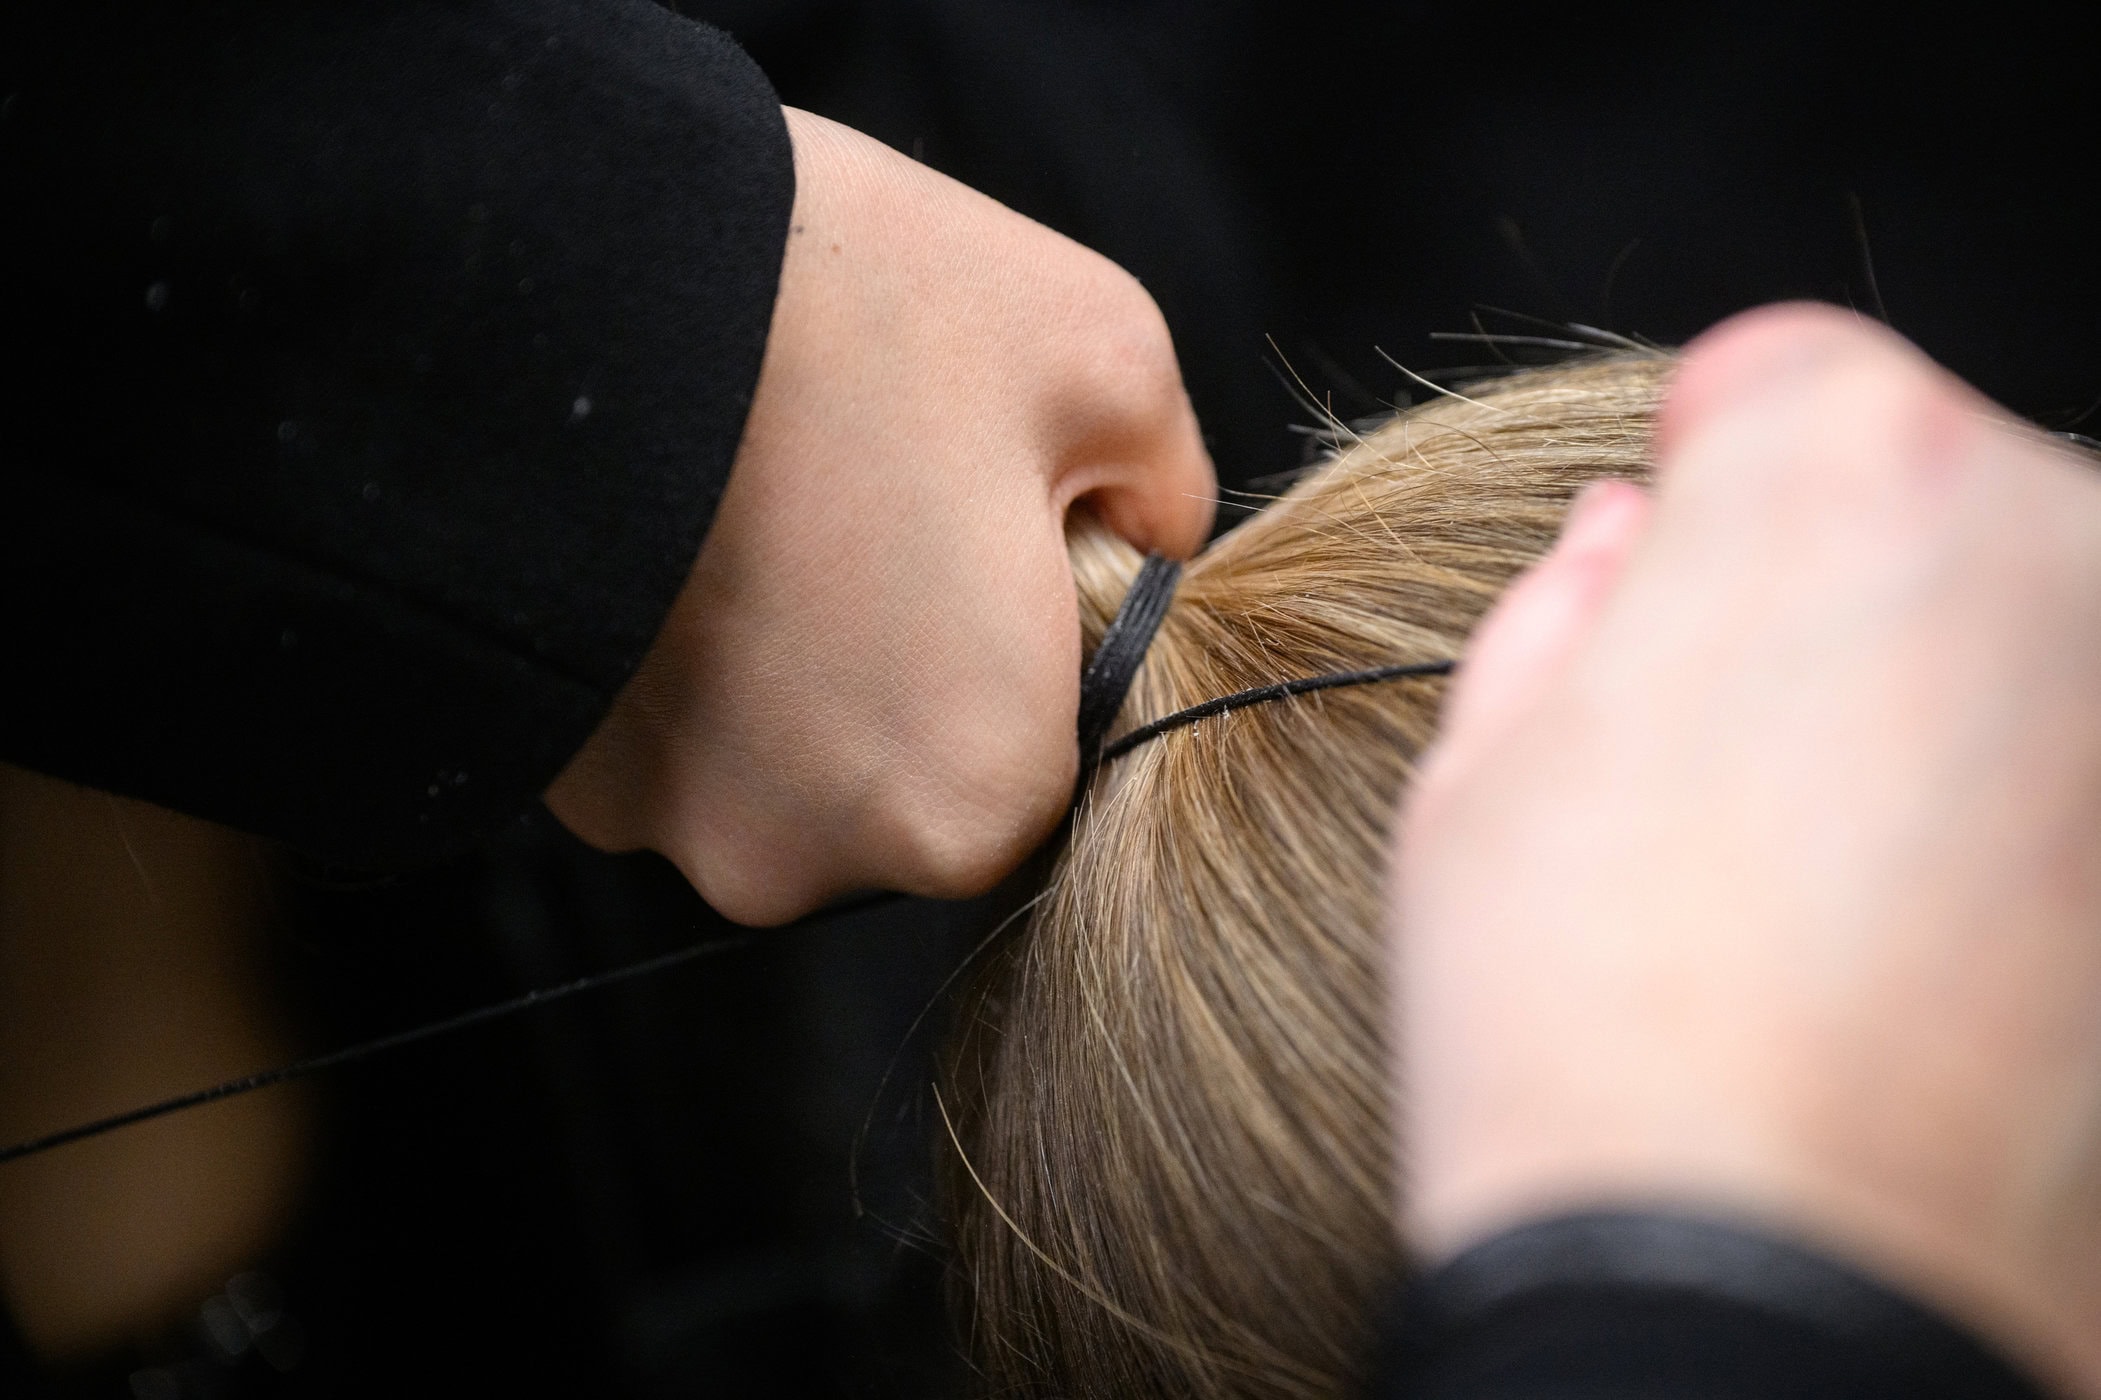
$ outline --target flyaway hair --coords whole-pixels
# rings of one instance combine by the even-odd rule
[[[1573,494],[1597,477],[1645,478],[1653,417],[1672,363],[1666,354],[1627,353],[1514,375],[1408,411],[1344,450],[1188,564],[1113,726],[1045,892],[1029,920],[995,948],[966,998],[938,1098],[949,1147],[945,1189],[956,1249],[955,1298],[987,1394],[1003,1397],[1337,1397],[1351,1394],[1366,1364],[1374,1295],[1398,1274],[1382,987],[1382,916],[1391,822],[1413,761],[1434,734],[1444,681],[1420,675],[1294,694],[1206,716],[1117,754],[1115,740],[1176,711],[1292,678],[1434,662],[1461,655],[1471,629],[1514,577],[1549,549]],[[1140,555],[1105,532],[1081,526],[1069,541],[1090,653],[1138,574]]]

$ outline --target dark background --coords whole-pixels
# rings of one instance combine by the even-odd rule
[[[1298,465],[1312,414],[1284,388],[1286,366],[1345,419],[1409,400],[1409,384],[1377,351],[1433,376],[1531,355],[1524,347],[1431,339],[1433,331],[1547,335],[1571,321],[1675,343],[1734,310],[1782,297],[1821,297],[1879,316],[2013,409],[2070,430],[2101,402],[2101,239],[2088,192],[2098,101],[2081,42],[2027,10],[2019,23],[1855,15],[1830,4],[1491,6],[1170,0],[690,0],[681,8],[736,32],[791,102],[848,122],[1109,254],[1141,277],[1165,309],[1224,479],[1237,484]],[[934,1137],[925,1084],[942,1029],[937,993],[985,924],[984,909],[907,904],[778,933],[655,978],[338,1073],[323,1084],[323,1165],[302,1224],[263,1269],[303,1336],[290,1369],[215,1348],[205,1327],[68,1377],[0,1373],[5,1393],[219,1395],[943,1396],[965,1387],[939,1301],[942,1261],[926,1208]],[[450,869],[348,889],[293,870],[279,960],[310,1046],[330,1046],[724,931],[661,862],[591,855],[546,821],[497,851]]]

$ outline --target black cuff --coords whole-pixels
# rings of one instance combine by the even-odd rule
[[[2042,1392],[1996,1353],[1936,1315],[1824,1257],[1762,1234],[1710,1221],[1645,1214],[1591,1214],[1527,1225],[1476,1246],[1406,1287],[1386,1313],[1373,1394],[1415,1400],[1534,1400],[1573,1396],[1788,1400],[2041,1400]]]

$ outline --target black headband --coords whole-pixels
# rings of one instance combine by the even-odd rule
[[[1154,554],[1146,559],[1082,678],[1078,729],[1084,771],[1115,759],[1165,733],[1237,709],[1320,690],[1410,678],[1449,676],[1457,665],[1451,659],[1399,664],[1285,680],[1211,699],[1148,722],[1105,745],[1103,741],[1119,710],[1173,597],[1181,566]]]

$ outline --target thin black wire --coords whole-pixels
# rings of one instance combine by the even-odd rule
[[[603,987],[669,969],[689,961],[749,946],[754,936],[748,935],[699,943],[418,1026],[187,1093],[0,1148],[0,1165],[173,1113],[291,1081]],[[1107,763],[1166,733],[1233,710],[1322,690],[1408,678],[1450,675],[1457,663],[1442,660],[1401,664],[1293,679],[1219,697],[1151,721],[1102,748],[1097,763]],[[820,910],[796,924],[826,919],[847,911],[903,898],[893,894],[874,894]]]
[[[512,999],[239,1078],[1,1148],[1,1164],[186,1109],[298,1079],[352,1062],[630,979],[662,971],[699,958],[744,947],[752,941],[752,935],[703,942],[552,987],[533,990]]]
[[[1457,666],[1451,659],[1429,662],[1398,664],[1350,672],[1331,673],[1280,682],[1215,698],[1170,714],[1129,731],[1102,749],[1099,762],[1107,763],[1168,732],[1234,710],[1310,692],[1415,677],[1449,676]]]

